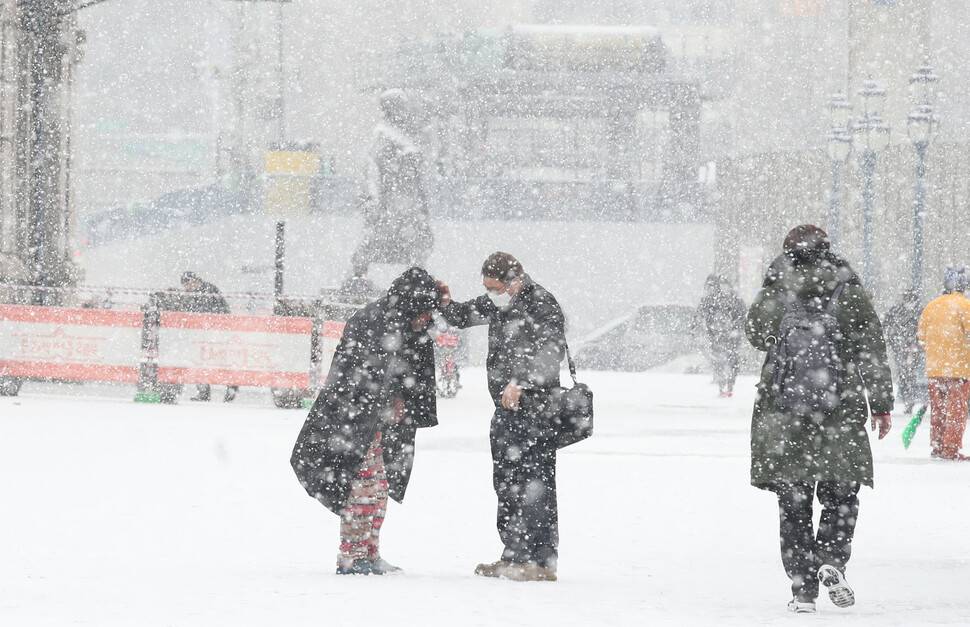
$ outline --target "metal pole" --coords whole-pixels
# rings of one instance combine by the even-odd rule
[[[863,200],[863,280],[867,289],[872,292],[874,285],[872,258],[873,236],[873,211],[874,197],[873,182],[876,163],[876,154],[874,150],[866,148],[862,154],[863,186],[862,194]]]
[[[828,225],[828,232],[830,243],[832,248],[836,248],[839,242],[840,224],[840,216],[842,163],[840,160],[832,159],[832,185],[829,208]]]
[[[277,300],[283,295],[284,285],[284,269],[285,247],[285,222],[281,221],[276,223],[275,254],[275,263],[274,294]]]
[[[919,141],[915,143],[915,148],[917,157],[913,225],[913,244],[912,289],[922,296],[923,282],[924,248],[925,188],[925,176],[926,172],[925,163],[928,142]]]
[[[278,122],[278,134],[277,141],[279,150],[283,150],[286,139],[285,110],[285,78],[284,55],[283,22],[283,2],[279,3],[276,23],[277,53],[278,99],[277,112],[279,117]]]

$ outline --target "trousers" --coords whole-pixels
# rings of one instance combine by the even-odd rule
[[[780,483],[771,487],[777,496],[779,508],[781,557],[786,572],[791,580],[792,595],[799,601],[814,601],[819,592],[818,568],[824,564],[831,565],[844,572],[851,555],[851,547],[859,509],[858,492],[861,484],[855,482],[820,481],[814,482]],[[816,493],[822,508],[818,529],[813,529],[813,506]]]

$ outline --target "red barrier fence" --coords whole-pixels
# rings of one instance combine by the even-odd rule
[[[314,391],[324,376],[346,323],[303,317],[226,315],[161,311],[149,304],[141,312],[23,305],[0,305],[0,381],[3,393],[16,394],[23,379],[89,382],[138,383],[140,400],[151,399],[174,402],[183,383],[267,387],[286,397],[280,406],[295,406]]]
[[[162,383],[198,383],[307,389],[311,387],[311,372],[313,319],[290,317],[265,317],[162,312],[160,317],[157,379]]]
[[[133,383],[138,381],[141,352],[139,348],[144,315],[138,312],[9,305],[0,305],[0,376],[6,377],[52,379],[71,381],[100,381]]]

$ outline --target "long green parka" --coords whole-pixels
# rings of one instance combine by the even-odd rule
[[[846,262],[830,253],[825,253],[818,259],[797,262],[783,254],[771,264],[761,289],[749,310],[746,322],[746,334],[751,344],[760,351],[767,351],[776,339],[786,306],[797,298],[806,301],[813,299],[822,306],[827,305],[840,282],[844,285],[835,310],[842,336],[836,343],[844,368],[839,405],[834,410],[803,416],[790,415],[778,409],[776,401],[777,390],[772,389],[773,365],[770,354],[764,364],[752,418],[751,435],[751,483],[759,488],[768,489],[779,483],[826,481],[857,482],[871,487],[873,483],[872,455],[866,428],[868,414],[888,414],[893,406],[892,383],[882,328],[878,317],[859,279]]]

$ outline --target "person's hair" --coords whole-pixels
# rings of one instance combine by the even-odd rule
[[[786,236],[783,243],[783,252],[796,262],[814,262],[830,251],[830,243],[827,233],[819,227],[809,224],[803,224],[791,229]]]
[[[485,261],[482,266],[482,275],[487,278],[495,279],[503,282],[507,282],[520,277],[525,273],[520,262],[511,254],[499,251],[491,254]]]

